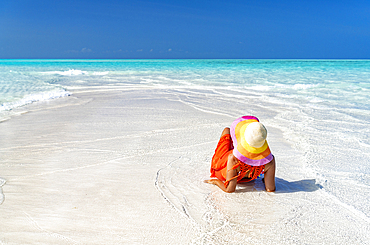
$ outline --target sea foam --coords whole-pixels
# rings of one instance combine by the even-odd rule
[[[71,69],[67,71],[56,71],[40,72],[43,74],[51,74],[49,75],[55,74],[65,76],[74,76],[88,74],[88,72],[86,71]]]
[[[6,111],[11,110],[15,108],[20,107],[36,102],[59,98],[72,95],[71,94],[71,93],[65,90],[60,90],[56,91],[51,91],[28,95],[23,98],[22,99],[11,102],[7,102],[0,105],[0,112],[2,111]]]
[[[267,122],[267,126],[276,127],[282,131],[284,139],[305,156],[297,161],[302,170],[302,175],[310,174],[309,178],[315,177],[327,193],[334,196],[347,205],[351,205],[361,212],[370,214],[370,206],[365,197],[370,195],[370,188],[365,180],[370,178],[370,158],[367,144],[370,133],[370,109],[368,101],[370,100],[370,61],[322,60],[137,60],[77,60],[45,61],[17,61],[1,62],[3,82],[12,81],[4,87],[2,110],[7,110],[37,101],[65,96],[70,94],[65,88],[91,87],[96,86],[116,88],[128,87],[140,90],[148,88],[173,91],[184,104],[205,112],[235,118],[247,114],[252,114]],[[365,190],[346,183],[354,181],[366,186]],[[341,177],[347,173],[347,182],[343,184]],[[365,177],[357,178],[359,170]],[[16,96],[6,99],[9,94]],[[280,148],[272,145],[271,148]]]

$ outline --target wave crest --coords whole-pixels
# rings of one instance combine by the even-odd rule
[[[71,69],[67,70],[69,71],[56,71],[44,72],[41,73],[45,74],[56,74],[64,76],[70,76],[81,75],[85,75],[89,73],[86,71]]]
[[[65,90],[53,90],[55,91],[50,91],[41,93],[28,95],[19,100],[10,102],[3,103],[0,107],[0,112],[3,111],[7,111],[29,104],[40,101],[44,101],[63,97],[72,95],[71,94],[71,93]]]

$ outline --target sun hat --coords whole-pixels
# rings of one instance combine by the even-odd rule
[[[233,153],[236,158],[242,162],[252,166],[259,166],[264,165],[270,162],[273,158],[266,139],[267,135],[267,131],[263,124],[259,122],[259,118],[252,116],[244,116],[235,120],[232,124],[230,130],[234,148]]]

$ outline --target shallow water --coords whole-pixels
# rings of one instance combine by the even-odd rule
[[[69,95],[74,91],[94,89],[115,88],[157,88],[171,93],[171,98],[205,112],[230,117],[230,124],[233,119],[243,115],[250,114],[257,116],[268,127],[281,130],[283,139],[298,152],[295,159],[284,161],[294,165],[291,169],[298,169],[294,174],[277,172],[277,187],[283,192],[320,191],[332,197],[336,202],[369,223],[370,204],[368,202],[370,191],[370,61],[364,60],[0,60],[0,117],[4,118],[12,113],[14,109],[36,101],[52,99]],[[188,193],[188,189],[180,189],[189,178],[205,178],[203,174],[190,175],[195,166],[179,163],[187,159],[179,159],[157,173],[157,189],[181,212],[199,222],[206,222],[209,230],[203,232],[199,241],[205,240],[215,224],[221,221],[213,208],[208,216],[193,207],[187,208],[186,203],[191,203],[191,198],[199,198]],[[176,168],[183,168],[181,173],[189,174],[188,178],[179,177],[176,184],[168,179]],[[285,159],[289,158],[279,145],[269,145],[275,155]],[[240,187],[249,190],[258,190],[263,188],[257,181],[256,185]],[[214,198],[210,196],[207,200],[212,207]],[[203,187],[193,187],[200,192],[204,191]],[[254,225],[256,228],[260,221],[256,218]],[[273,139],[274,133],[270,132],[269,139]],[[251,204],[240,203],[251,207],[255,207]],[[167,187],[162,189],[160,183]],[[267,197],[260,197],[266,201]]]

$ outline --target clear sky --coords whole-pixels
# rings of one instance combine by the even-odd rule
[[[0,0],[0,58],[370,58],[370,1],[356,0],[219,0],[156,0],[150,1],[120,0]]]

